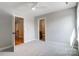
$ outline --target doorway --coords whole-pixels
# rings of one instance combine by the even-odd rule
[[[23,27],[24,22],[24,18],[19,17],[15,17],[15,45],[18,45],[24,43],[24,25]]]
[[[45,30],[45,18],[41,18],[39,22],[39,40],[45,41],[45,33],[46,35]]]

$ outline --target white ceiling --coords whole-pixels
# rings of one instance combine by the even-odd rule
[[[0,2],[0,9],[5,9],[6,10],[16,8],[26,3],[24,2]]]
[[[32,2],[0,2],[0,9],[6,10],[6,11],[10,12],[10,11],[15,13],[15,14],[19,13],[24,14],[31,14],[35,16],[37,16],[45,14],[52,12],[54,12],[65,9],[70,8],[76,6],[76,3],[74,2],[70,2],[67,4],[64,2],[40,2],[36,3]],[[32,8],[35,4],[35,7],[37,7],[36,10],[32,10]]]

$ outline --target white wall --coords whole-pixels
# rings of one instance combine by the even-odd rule
[[[12,24],[13,16],[10,14],[2,10],[0,10],[0,48],[5,48],[6,47],[13,46],[12,33]]]
[[[34,29],[34,17],[30,15],[26,15],[28,16],[24,16],[24,38],[25,42],[29,42],[30,41],[35,40],[35,36],[34,32],[35,34]]]
[[[34,25],[34,18],[31,14],[27,14],[27,11],[26,13],[24,12],[25,13],[17,12],[18,11],[14,12],[14,16],[16,16],[20,17],[20,16],[24,18],[24,41],[25,43],[29,42],[33,40],[35,40]]]
[[[58,43],[56,44],[60,43],[61,45],[61,43],[65,45],[65,44],[70,45],[70,39],[74,28],[75,16],[75,8],[71,8],[71,9],[62,10],[57,12],[51,13],[45,15],[41,15],[45,17],[46,17],[46,29],[47,33],[46,31],[47,36],[46,40],[48,41],[46,42],[51,42],[47,44],[54,43]],[[41,16],[39,16],[34,19],[36,19],[35,22],[35,34],[37,40],[38,38],[38,21]]]

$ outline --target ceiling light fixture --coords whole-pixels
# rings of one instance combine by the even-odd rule
[[[36,7],[38,3],[36,2],[34,3],[33,4],[32,9],[33,11],[36,10],[37,7]]]
[[[33,11],[37,9],[35,8],[34,6],[32,9]]]

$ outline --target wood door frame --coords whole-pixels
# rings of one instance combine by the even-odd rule
[[[15,16],[13,16],[12,25],[12,41],[15,48]],[[15,49],[14,48],[14,50],[15,50]]]
[[[15,16],[15,18],[18,17],[18,18],[22,18],[23,22],[23,44],[24,42],[24,18],[19,16]],[[15,20],[15,34],[16,32],[16,18]],[[15,44],[15,40],[14,43],[15,47],[16,45]],[[16,41],[16,36],[15,39]]]
[[[40,38],[39,31],[40,20],[43,19],[45,20],[45,41],[43,42],[47,41],[46,38],[47,40],[47,36],[46,31],[47,33],[46,26],[46,17],[40,17],[38,20],[38,41],[39,39],[40,41],[39,36]]]

